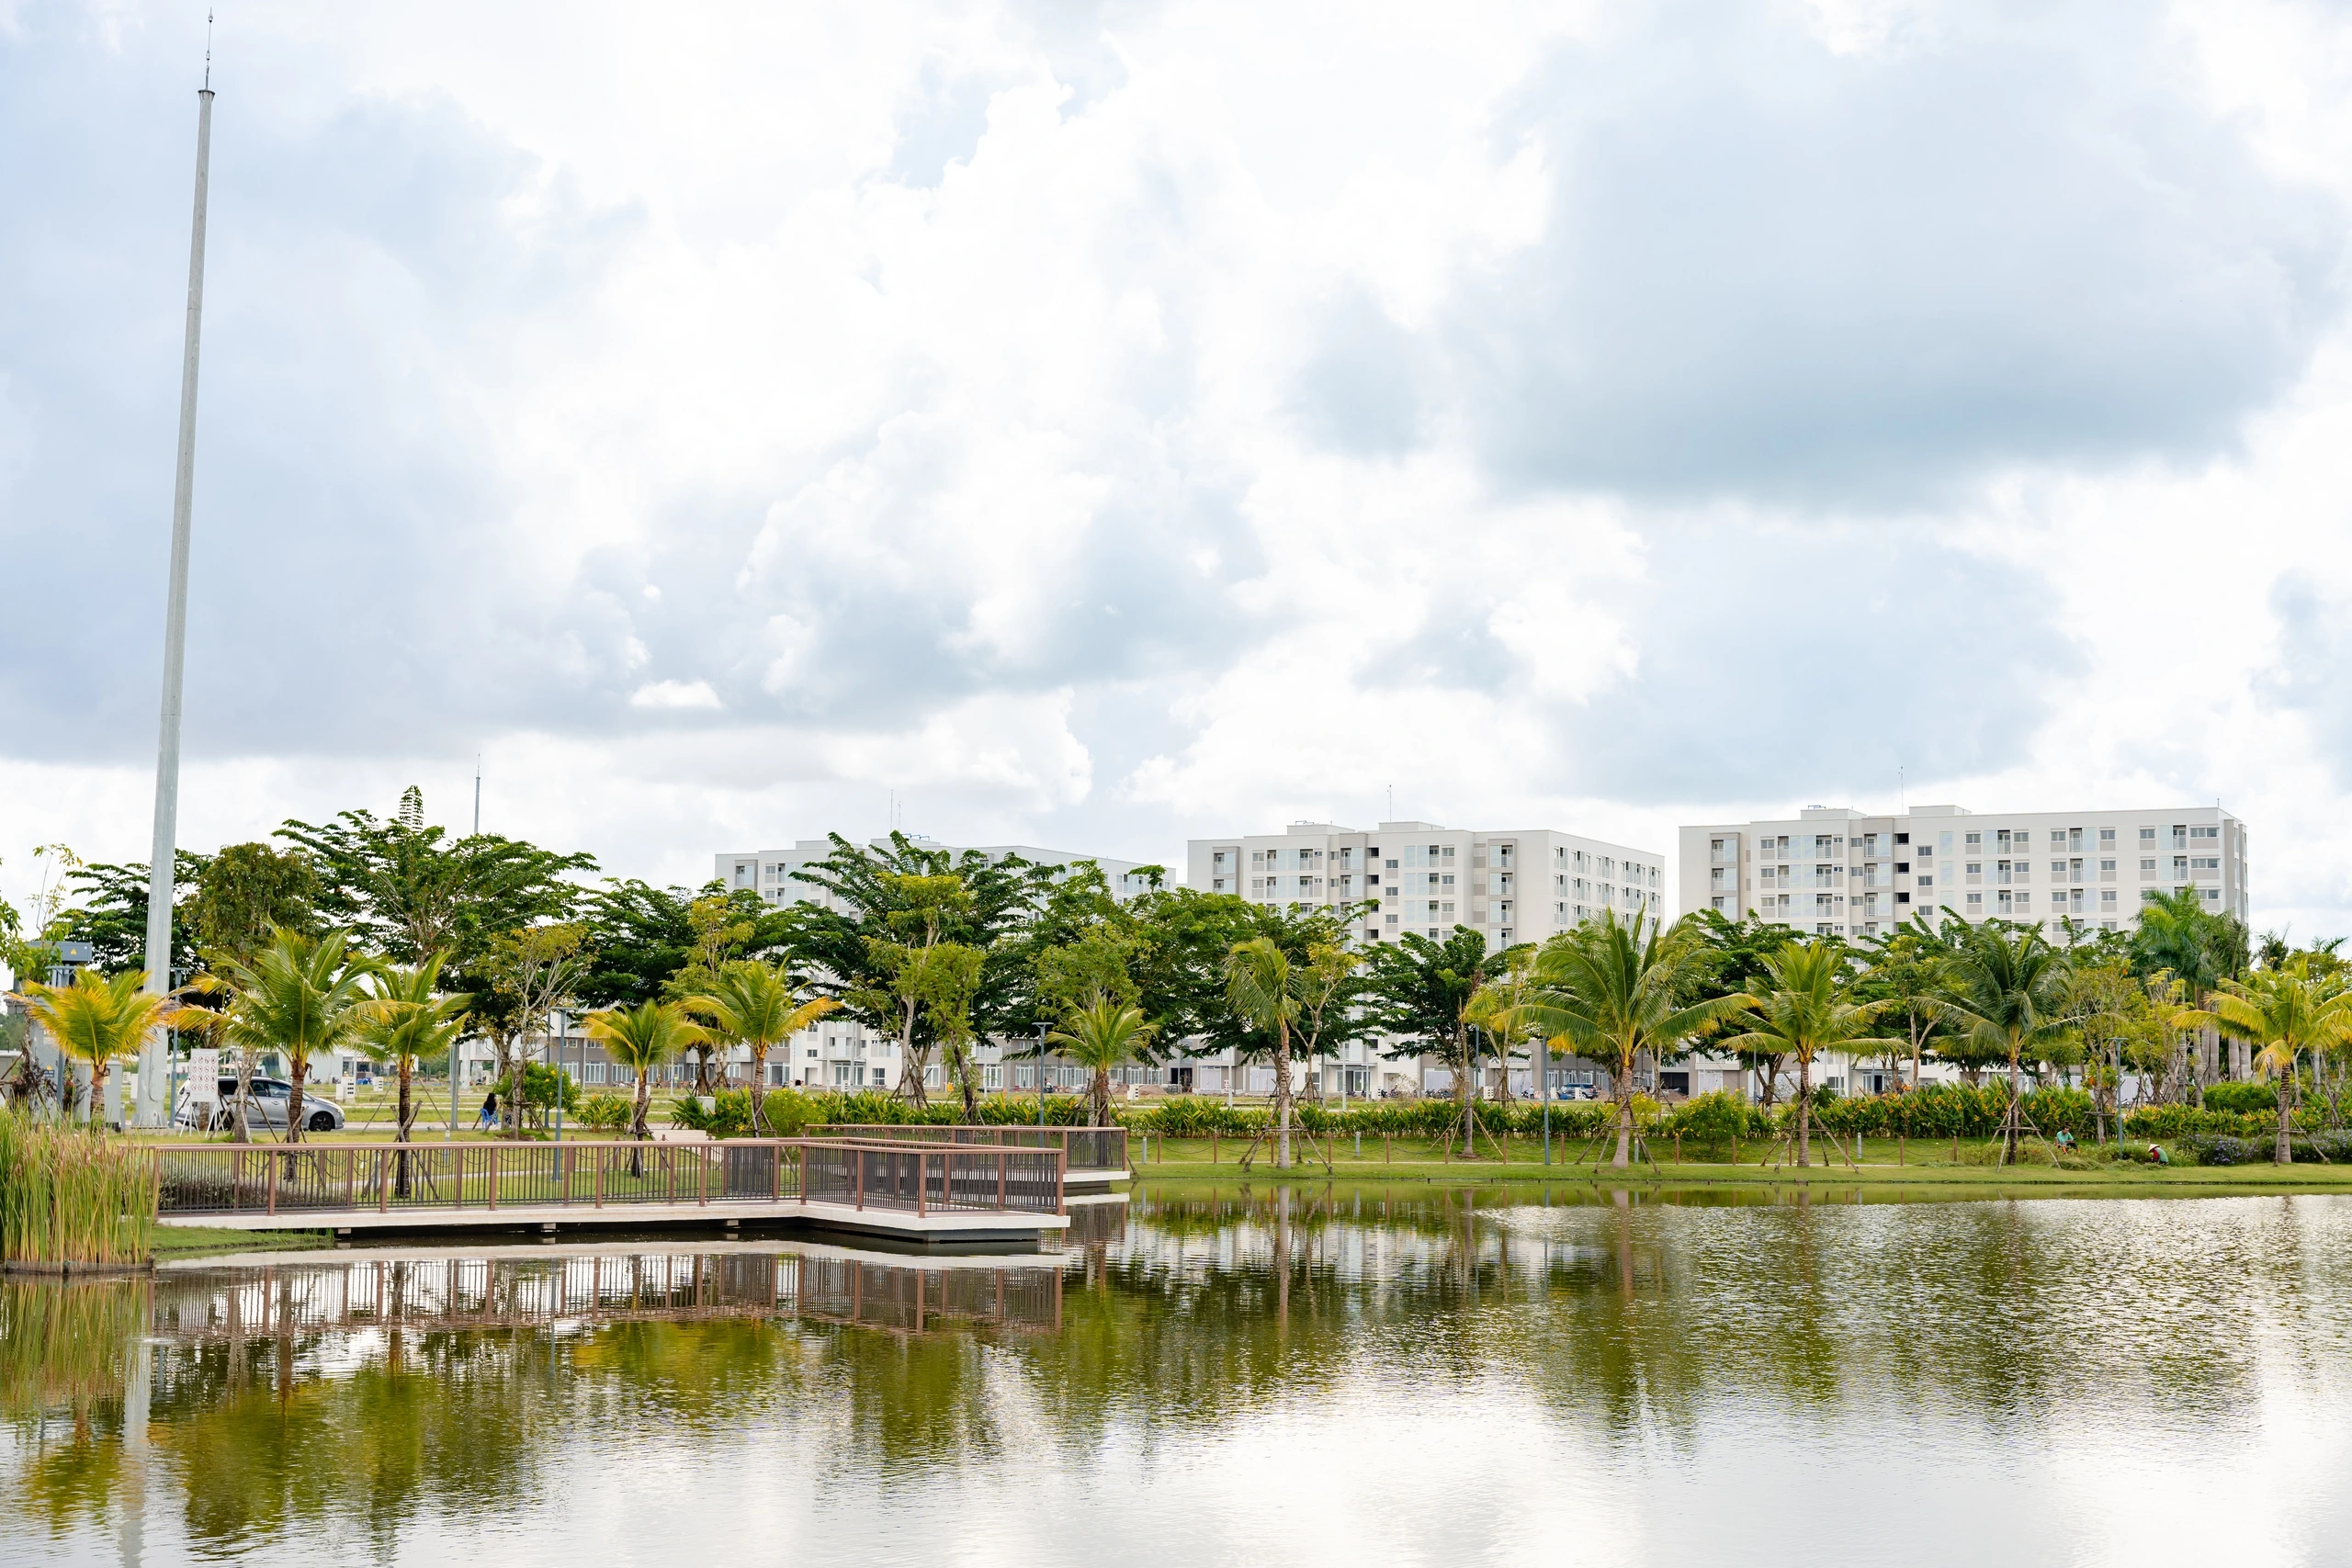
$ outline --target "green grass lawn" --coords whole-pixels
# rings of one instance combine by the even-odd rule
[[[1743,1144],[1736,1165],[1727,1147],[1688,1150],[1680,1160],[1668,1144],[1651,1146],[1652,1156],[1621,1171],[1611,1166],[1614,1145],[1555,1139],[1548,1167],[1540,1140],[1513,1137],[1498,1145],[1481,1136],[1477,1159],[1461,1159],[1458,1144],[1400,1136],[1387,1141],[1342,1135],[1330,1140],[1328,1173],[1321,1144],[1295,1145],[1295,1174],[1308,1179],[1403,1179],[1475,1184],[1574,1179],[1680,1186],[1815,1184],[1985,1189],[2051,1188],[2161,1190],[2352,1190],[2352,1165],[2309,1163],[2211,1168],[2113,1160],[2094,1153],[2073,1155],[2055,1167],[2042,1149],[2031,1147],[2024,1163],[1997,1165],[1996,1145],[1981,1141],[1951,1141],[1867,1139],[1853,1164],[1824,1143],[1815,1144],[1811,1168],[1795,1168],[1779,1145]],[[1130,1159],[1139,1180],[1150,1184],[1261,1179],[1272,1173],[1271,1146],[1261,1143],[1248,1173],[1238,1167],[1249,1139],[1150,1140],[1148,1159],[1142,1140],[1130,1137]]]
[[[324,1249],[332,1245],[332,1236],[327,1231],[247,1231],[164,1224],[154,1230],[153,1253],[158,1261],[231,1253]]]

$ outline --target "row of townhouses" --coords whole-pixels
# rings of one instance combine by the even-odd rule
[[[2049,931],[2129,929],[2146,897],[2190,887],[2207,910],[2250,918],[2245,825],[2219,807],[1978,815],[1940,804],[1887,814],[1812,806],[1787,818],[1682,827],[1671,884],[1664,852],[1548,829],[1465,829],[1410,819],[1364,829],[1303,820],[1275,833],[1197,839],[1188,842],[1183,885],[1277,908],[1324,908],[1346,915],[1349,939],[1364,945],[1467,928],[1496,947],[1543,940],[1603,910],[1668,917],[1701,908],[1777,920],[1804,931],[1863,939],[1918,915],[2041,922]],[[895,1042],[839,1018],[825,1021],[768,1059],[770,1086],[899,1088],[903,1066]],[[1451,1091],[1448,1069],[1387,1039],[1351,1043],[1337,1060],[1298,1066],[1298,1089],[1337,1099]],[[798,840],[792,848],[717,855],[718,880],[777,905],[828,897],[799,873],[831,850],[827,840]],[[1214,1055],[1180,1055],[1119,1074],[1123,1086],[1222,1094],[1271,1092],[1273,1068]],[[1756,1089],[1736,1060],[1702,1055],[1657,1069],[1642,1087],[1668,1096]],[[1059,866],[1091,859],[1123,899],[1152,885],[1141,863],[1023,845],[991,845],[976,852]],[[986,1089],[1034,1091],[1039,1066],[1020,1043],[984,1042],[976,1053]],[[1588,1062],[1564,1061],[1550,1069],[1555,1093],[1607,1092],[1606,1075]],[[1845,1063],[1828,1074],[1832,1087],[1861,1092],[1887,1088],[1885,1070]],[[622,1081],[623,1073],[573,1045],[588,1085]],[[1047,1088],[1082,1088],[1082,1071],[1048,1059]],[[1507,1072],[1510,1092],[1533,1092],[1531,1070],[1522,1063]],[[919,841],[960,855],[965,848]]]

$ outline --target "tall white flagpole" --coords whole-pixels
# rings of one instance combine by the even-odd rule
[[[205,85],[199,91],[199,119],[166,620],[146,945],[146,990],[162,995],[172,988],[171,949],[193,472],[208,196],[209,132],[214,96],[209,85],[209,42]],[[135,1120],[141,1126],[159,1127],[165,1121],[165,1033],[159,1030],[141,1052],[138,1073]]]

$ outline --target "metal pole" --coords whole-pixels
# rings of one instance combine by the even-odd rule
[[[1046,1125],[1046,1038],[1048,1026],[1041,1020],[1037,1026],[1038,1039],[1038,1055],[1036,1070],[1038,1091],[1038,1125],[1042,1133]]]
[[[453,1039],[449,1050],[450,1106],[448,1122],[445,1130],[445,1143],[452,1140],[458,1115],[460,1048],[459,1041]]]
[[[554,1088],[555,1097],[551,1116],[553,1141],[560,1144],[562,1129],[562,1090],[563,1043],[569,1018],[564,1010],[558,1008],[553,1013],[556,1032],[548,1046],[554,1057],[553,1065],[557,1077]]]
[[[206,85],[199,91],[199,116],[169,574],[146,942],[146,991],[161,996],[169,988],[187,605],[201,313],[208,198],[209,130],[214,95],[209,87],[209,64]],[[160,1037],[151,1037],[141,1052],[134,1119],[142,1127],[158,1124],[164,1098],[164,1053]]]

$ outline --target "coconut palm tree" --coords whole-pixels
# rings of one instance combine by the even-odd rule
[[[438,982],[443,955],[436,953],[419,967],[413,969],[388,968],[375,976],[372,998],[366,1008],[355,1039],[360,1050],[379,1065],[392,1065],[398,1077],[396,1142],[401,1145],[409,1145],[413,1120],[413,1078],[419,1059],[443,1057],[460,1036],[470,997],[439,994]],[[403,1145],[397,1160],[396,1196],[408,1195],[408,1153]]]
[[[751,1055],[751,1132],[756,1136],[765,1135],[763,1111],[765,1061],[769,1051],[842,1005],[832,998],[802,998],[786,964],[767,964],[746,959],[724,964],[706,991],[686,1000],[689,1011],[710,1021],[710,1032],[724,1046],[747,1045]]]
[[[1684,1006],[1679,999],[1702,983],[1710,964],[1690,917],[1668,927],[1642,912],[1624,921],[1611,909],[1545,942],[1534,959],[1534,998],[1527,1004],[1526,1020],[1544,1032],[1555,1049],[1600,1062],[1608,1068],[1618,1110],[1615,1168],[1629,1166],[1634,1128],[1633,1076],[1637,1058],[1646,1051],[1656,1061],[1705,1027],[1756,1005],[1744,992]]]
[[[647,1001],[633,1009],[617,1008],[590,1014],[585,1021],[586,1033],[604,1046],[609,1057],[635,1071],[637,1083],[630,1133],[639,1142],[650,1137],[647,1122],[650,1072],[691,1047],[707,1043],[712,1036],[690,1019],[682,1004]],[[633,1156],[632,1174],[642,1174]]]
[[[2021,1059],[2062,1042],[2070,1031],[2071,963],[2046,941],[2038,926],[2013,926],[1988,920],[1962,933],[1946,966],[1951,987],[1945,1006],[1974,1043],[2007,1057],[2009,1100],[2004,1133],[2004,1163],[2015,1161],[2021,1126]]]
[[[1228,1002],[1237,1015],[1274,1040],[1276,1168],[1289,1168],[1291,1162],[1292,1088],[1290,1078],[1292,1032],[1304,1007],[1295,987],[1290,957],[1273,939],[1261,936],[1238,942],[1229,950],[1225,965]]]
[[[250,1052],[275,1051],[287,1058],[290,1083],[286,1141],[300,1142],[305,1082],[313,1059],[354,1043],[374,1000],[364,983],[385,968],[379,961],[347,953],[347,934],[338,931],[316,939],[277,927],[269,944],[248,962],[218,953],[207,956],[213,967],[188,988],[223,998],[220,1035]]]
[[[1110,1125],[1110,1073],[1114,1068],[1136,1059],[1156,1030],[1139,1009],[1097,992],[1086,1006],[1070,1010],[1060,1030],[1046,1038],[1068,1059],[1091,1071],[1090,1096],[1092,1126]]]
[[[85,1116],[95,1122],[102,1105],[112,1062],[137,1054],[150,1032],[172,1025],[184,1010],[173,998],[143,992],[144,976],[134,969],[107,979],[85,966],[64,987],[28,981],[22,993],[28,1010],[64,1055],[89,1065],[93,1076]]]
[[[2352,992],[2332,988],[2326,980],[2314,980],[2302,966],[2290,964],[2288,968],[2256,970],[2244,981],[2218,979],[2209,1011],[2214,1022],[2237,1032],[2256,1046],[2256,1069],[2278,1080],[2274,1164],[2291,1164],[2290,1110],[2297,1063],[2309,1051],[2315,1061],[2352,1039]]]
[[[1905,1005],[1899,998],[1857,1003],[1849,998],[1853,980],[1848,950],[1832,940],[1807,943],[1791,942],[1764,959],[1764,984],[1745,995],[1753,1010],[1747,1032],[1723,1042],[1723,1049],[1793,1056],[1798,1065],[1796,1165],[1808,1166],[1813,1061],[1825,1050],[1857,1055],[1900,1048],[1904,1041],[1873,1034],[1881,1014]]]

